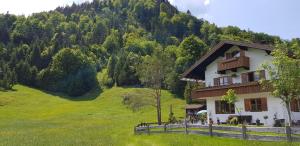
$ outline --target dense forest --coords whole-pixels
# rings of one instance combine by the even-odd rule
[[[90,2],[63,7],[59,7],[52,11],[33,14],[27,17],[8,14],[0,14],[0,88],[7,90],[17,83],[45,90],[65,93],[72,96],[81,95],[96,87],[107,88],[114,86],[143,86],[137,74],[138,65],[144,57],[154,55],[155,50],[159,50],[167,55],[169,59],[169,67],[173,68],[165,75],[163,87],[178,95],[183,95],[187,83],[180,81],[180,75],[212,46],[222,40],[237,40],[267,44],[273,44],[277,42],[286,42],[291,46],[300,46],[300,39],[295,39],[288,41],[283,40],[276,36],[272,36],[262,33],[256,33],[249,30],[242,30],[237,27],[231,26],[221,28],[204,20],[195,17],[189,12],[180,12],[166,0],[95,0]]]

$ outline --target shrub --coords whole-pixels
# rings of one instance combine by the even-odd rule
[[[101,87],[112,87],[114,83],[112,78],[110,78],[108,74],[108,70],[106,68],[102,70],[101,73],[100,73],[97,75],[98,81]]]
[[[231,125],[237,125],[238,123],[238,118],[236,117],[234,117],[230,119],[229,122]]]
[[[82,95],[90,90],[95,86],[97,82],[96,77],[96,73],[95,64],[92,59],[83,53],[78,49],[70,49],[66,48],[61,50],[54,56],[50,66],[47,68],[39,72],[38,77],[38,82],[40,87],[47,90],[52,91],[56,91],[65,93],[71,96],[78,96]]]
[[[176,117],[175,117],[172,109],[172,105],[170,105],[170,111],[168,121],[170,123],[176,123],[177,121]]]
[[[127,105],[127,107],[134,111],[134,112],[139,110],[145,106],[149,106],[150,105],[155,106],[155,100],[151,94],[150,92],[147,92],[139,90],[135,90],[134,92],[124,94],[123,97],[123,104]]]

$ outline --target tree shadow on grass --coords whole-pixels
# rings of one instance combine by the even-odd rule
[[[0,92],[14,92],[18,90],[13,88],[11,89],[6,89],[0,88]]]
[[[95,100],[102,92],[102,88],[101,90],[100,86],[97,86],[95,87],[83,95],[79,96],[70,96],[64,93],[58,92],[54,92],[43,90],[43,92],[44,92],[51,95],[60,97],[61,98],[67,99],[73,101],[88,101]]]

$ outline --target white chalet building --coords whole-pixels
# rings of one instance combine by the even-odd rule
[[[233,41],[222,41],[214,47],[204,56],[186,71],[183,75],[182,80],[195,81],[203,81],[207,87],[193,90],[191,96],[192,100],[203,100],[206,104],[208,115],[208,119],[211,119],[216,124],[218,119],[221,123],[226,122],[229,116],[235,116],[239,115],[237,108],[240,109],[240,113],[243,117],[248,119],[248,122],[255,123],[258,118],[263,125],[272,126],[274,123],[274,118],[280,119],[283,121],[287,122],[288,116],[284,103],[282,103],[281,99],[274,97],[270,94],[270,90],[261,87],[257,81],[263,78],[269,79],[268,73],[262,69],[261,65],[265,63],[271,63],[273,58],[270,54],[272,50],[271,46],[258,44]],[[229,89],[234,89],[239,98],[235,105],[231,105],[221,100],[221,96],[225,94]],[[300,108],[298,102],[300,101],[295,101],[291,102],[292,118],[295,122],[300,122]]]

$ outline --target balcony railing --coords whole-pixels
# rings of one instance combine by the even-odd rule
[[[247,83],[242,83],[227,85],[221,86],[217,86],[209,87],[193,90],[192,93],[191,97],[194,99],[200,98],[213,97],[225,95],[229,88],[235,90],[236,94],[247,94],[261,92],[268,92],[270,88],[264,88],[257,82],[249,82]]]
[[[218,63],[218,73],[225,73],[226,70],[230,70],[235,71],[238,69],[236,68],[242,68],[249,69],[250,66],[249,57],[243,56],[239,56],[241,57],[236,57],[226,60],[224,60]]]

